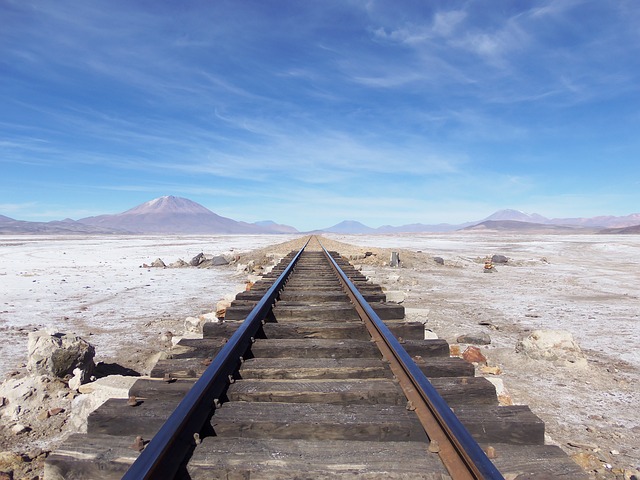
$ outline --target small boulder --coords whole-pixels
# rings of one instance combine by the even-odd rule
[[[219,266],[228,265],[229,261],[223,256],[221,255],[217,255],[219,256],[214,256],[211,260],[211,264],[214,266]]]
[[[394,290],[390,291],[386,291],[385,293],[386,297],[386,301],[400,304],[404,302],[407,296],[405,292],[397,290]]]
[[[184,326],[185,332],[198,333],[202,333],[203,329],[204,321],[199,318],[191,317],[187,317],[184,322]]]
[[[440,265],[444,265],[444,259],[441,257],[435,256],[437,257],[433,257],[433,261],[438,264]]]
[[[505,388],[503,380],[501,378],[491,377],[484,377],[491,383],[494,385],[499,404],[505,406],[513,405],[513,400],[510,394],[506,388]]]
[[[424,332],[424,339],[428,340],[429,339],[437,339],[439,338],[437,334],[436,333],[429,329],[425,329]]]
[[[173,333],[170,331],[166,331],[162,333],[159,338],[160,342],[165,343],[170,343],[173,337]]]
[[[205,256],[202,252],[200,253],[191,259],[190,264],[192,266],[197,266],[205,260]]]
[[[212,322],[215,323],[219,323],[220,321],[217,315],[217,312],[210,312],[212,313],[207,313],[199,315],[199,319],[204,323]]]
[[[166,266],[162,259],[158,258],[152,262],[151,267],[160,268],[166,268]]]
[[[491,339],[489,335],[485,333],[481,332],[479,333],[474,333],[464,334],[457,337],[456,341],[459,343],[471,344],[480,345],[487,345],[491,343]]]
[[[496,254],[492,256],[491,261],[492,263],[497,264],[504,264],[508,263],[508,259],[506,256],[498,254]]]
[[[169,268],[183,268],[189,266],[189,263],[188,263],[181,259],[178,259],[178,260],[174,262],[169,265]]]
[[[469,346],[462,354],[462,358],[469,363],[473,363],[486,364],[486,357],[482,353],[478,347],[473,346]]]
[[[60,378],[70,375],[76,375],[75,370],[79,371],[78,376],[81,383],[86,383],[93,373],[95,366],[94,362],[95,350],[93,346],[78,336],[61,333],[50,333],[46,331],[29,332],[28,343],[28,356],[27,369],[31,374],[46,375],[50,374]]]
[[[579,346],[574,340],[570,332],[561,330],[535,330],[528,336],[518,341],[516,345],[515,352],[523,354],[534,360],[543,360],[552,361],[560,365],[573,365],[585,367],[587,363],[585,358]]]

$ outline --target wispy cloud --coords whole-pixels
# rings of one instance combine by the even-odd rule
[[[633,2],[542,1],[531,4],[512,2],[501,6],[435,1],[416,6],[371,2],[284,3],[277,12],[259,2],[249,7],[218,2],[194,4],[188,10],[163,1],[153,7],[121,0],[81,3],[62,0],[55,3],[0,2],[0,15],[6,20],[0,33],[0,54],[3,59],[3,88],[0,94],[0,201],[8,205],[29,205],[33,198],[63,206],[61,197],[95,192],[115,203],[109,192],[119,191],[118,201],[163,193],[192,195],[244,218],[280,208],[302,220],[309,209],[322,210],[326,223],[349,202],[353,207],[350,217],[374,220],[381,211],[381,223],[399,223],[401,216],[425,222],[439,201],[450,216],[456,208],[527,205],[527,199],[543,192],[551,196],[569,188],[568,177],[588,192],[605,175],[610,181],[637,177],[637,141],[633,140],[640,118],[634,106],[640,83],[637,51],[640,13]],[[298,213],[287,207],[296,184]],[[607,170],[605,158],[617,164]]]

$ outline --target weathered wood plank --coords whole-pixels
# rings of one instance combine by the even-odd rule
[[[45,461],[44,475],[47,480],[119,480],[140,453],[128,447],[134,442],[134,437],[124,437],[105,435],[97,435],[91,436],[79,434],[74,434],[67,438],[63,444],[58,448]]]
[[[182,399],[177,396],[165,396],[161,397],[147,397],[140,401],[136,407],[129,406],[127,399],[110,399],[89,415],[88,420],[87,433],[91,435],[102,434],[127,436],[133,439],[138,436],[148,440],[154,436]]]
[[[229,386],[227,396],[230,401],[263,402],[308,403],[349,404],[369,404],[406,405],[406,399],[399,388],[393,381],[386,379],[338,380],[302,380],[291,381],[256,379],[248,379],[239,381]]]
[[[541,419],[532,413],[528,406],[521,405],[513,406],[479,406],[461,405],[453,409],[456,415],[478,442],[494,442],[525,445],[544,445],[545,424]]]
[[[391,378],[391,373],[387,366],[379,359],[369,358],[260,358],[246,360],[240,369],[239,376],[244,379],[281,379],[285,380],[306,379],[324,380],[329,379]]]
[[[432,339],[416,340],[408,339],[402,343],[402,347],[413,357],[417,356],[425,358],[429,357],[449,357],[449,345],[444,339]]]
[[[150,397],[159,397],[176,396],[181,397],[185,395],[188,390],[192,387],[194,382],[190,380],[178,380],[170,382],[166,382],[161,380],[151,379],[138,379],[129,390],[129,395],[143,398]]]
[[[404,406],[382,405],[339,405],[299,403],[243,402],[228,402],[218,409],[210,421],[217,436],[261,438],[320,440],[398,441],[427,441],[426,435],[414,412],[408,412]]]
[[[353,340],[347,339],[343,340],[321,339],[258,339],[250,348],[251,352],[255,358],[264,357],[317,358],[321,357],[332,358],[343,358],[366,357],[380,358],[380,352],[372,342],[364,340]]]
[[[288,440],[208,437],[195,450],[188,467],[189,478],[193,480],[243,478],[260,478],[276,480],[293,479],[316,479],[320,480],[339,479],[386,479],[444,480],[449,478],[437,455],[427,453],[425,444],[414,442],[318,441],[299,440],[292,442]]]
[[[497,398],[494,385],[485,378],[481,377],[440,377],[429,379],[434,387],[447,403],[453,406],[460,405],[497,405]]]
[[[522,446],[499,443],[481,444],[485,448],[489,445],[494,448],[496,456],[492,461],[503,475],[513,478],[530,479],[557,479],[586,480],[590,477],[557,446],[547,445],[532,445]]]
[[[475,373],[474,365],[458,357],[453,357],[441,356],[443,357],[413,358],[415,363],[428,378],[441,377],[473,377]]]

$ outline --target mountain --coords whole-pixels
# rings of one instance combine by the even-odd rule
[[[90,235],[107,234],[120,234],[131,233],[122,230],[82,224],[70,219],[66,219],[62,221],[40,222],[34,222],[17,220],[4,216],[0,215],[0,234],[34,234],[55,235],[86,234]]]
[[[489,220],[460,229],[459,231],[505,231],[521,233],[595,233],[596,229],[587,229],[583,227],[575,226],[557,225],[511,220]]]
[[[640,234],[640,224],[636,225],[621,228],[610,228],[599,231],[598,233],[605,234]]]
[[[136,233],[155,234],[249,234],[272,233],[269,229],[253,224],[238,221],[218,215],[199,204],[188,199],[171,196],[164,196],[144,203],[124,212],[112,215],[103,215],[81,219],[77,222],[88,225],[121,229]]]
[[[377,228],[376,233],[438,233],[451,232],[465,227],[474,224],[473,222],[457,225],[444,223],[438,224],[423,224],[419,223],[397,226],[385,225]]]
[[[599,216],[588,218],[555,218],[548,221],[552,224],[577,225],[588,227],[613,228],[622,228],[634,226],[640,224],[640,213],[636,213],[624,216]]]
[[[287,225],[279,224],[270,220],[254,222],[254,224],[267,230],[273,233],[299,233],[299,231],[294,227]]]
[[[327,228],[320,230],[323,232],[349,234],[375,233],[377,230],[367,226],[359,222],[351,220],[346,220]]]
[[[534,223],[544,224],[548,222],[548,219],[536,213],[532,214],[528,214],[524,212],[516,210],[510,209],[505,209],[503,210],[499,210],[483,220],[484,221],[514,221]]]

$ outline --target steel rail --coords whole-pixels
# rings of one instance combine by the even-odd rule
[[[308,244],[309,239],[274,283],[215,357],[209,366],[188,392],[178,406],[123,476],[123,480],[157,480],[174,478],[180,466],[175,459],[184,459],[187,454],[199,441],[199,433],[214,409],[216,400],[220,398],[230,381],[230,377],[238,367],[240,359],[252,342],[263,321],[269,313],[280,291],[284,286],[297,261]]]
[[[322,246],[323,251],[339,278],[358,313],[391,369],[408,399],[408,407],[416,412],[431,442],[429,450],[438,453],[453,480],[481,479],[490,480],[504,480],[504,478],[433,386],[392,333],[371,307],[326,249]]]

